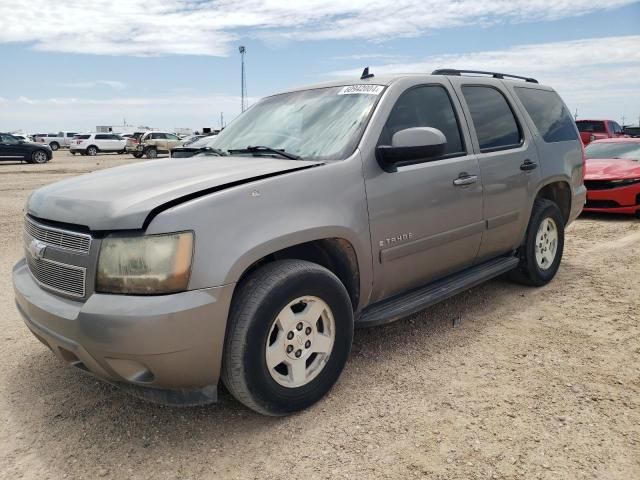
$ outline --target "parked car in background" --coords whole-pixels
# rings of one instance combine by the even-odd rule
[[[617,122],[610,120],[585,120],[577,120],[576,123],[583,144],[586,145],[595,140],[607,138],[617,138],[625,136],[621,127]]]
[[[623,133],[628,136],[634,138],[640,138],[640,126],[624,126],[623,129]]]
[[[181,137],[181,145],[184,146],[189,145],[199,140],[200,139],[205,138],[208,136],[206,135],[189,135],[191,136],[187,136]]]
[[[33,141],[29,136],[21,134],[15,134],[14,132],[13,136],[19,140],[21,140],[25,142],[31,142]]]
[[[598,140],[590,143],[585,150],[587,159],[586,166],[585,185],[587,189],[587,200],[584,211],[631,214],[640,215],[640,138],[619,138],[613,139]]]
[[[217,136],[199,136],[201,137],[192,142],[185,143],[172,149],[170,154],[172,158],[185,158],[216,149],[213,146],[216,140]]]
[[[169,132],[151,131],[144,134],[140,139],[133,154],[137,158],[144,156],[148,158],[156,158],[160,154],[166,154],[170,153],[171,149],[181,144],[181,141],[178,136]]]
[[[140,139],[145,135],[146,131],[138,131],[140,132],[135,132],[129,136],[126,140],[126,144],[125,148],[126,152],[132,154],[137,158],[141,158],[143,154],[138,154],[138,150],[137,148],[140,142]]]
[[[44,135],[35,137],[36,142],[40,143],[44,143],[50,146],[53,151],[55,151],[63,147],[69,147],[72,139],[78,132],[66,132],[50,133]]]
[[[126,140],[119,135],[108,133],[88,133],[76,135],[71,143],[70,151],[73,155],[77,154],[94,156],[100,153],[125,153]]]
[[[510,79],[507,74],[447,70],[428,75],[364,76],[271,95],[256,103],[216,137],[216,158],[165,159],[103,170],[39,188],[30,196],[25,209],[26,250],[12,271],[16,302],[28,328],[64,362],[156,402],[193,405],[216,401],[219,380],[244,405],[266,415],[283,415],[306,408],[324,396],[340,376],[350,353],[354,328],[393,322],[502,274],[532,287],[550,283],[561,265],[565,227],[581,213],[586,194],[583,182],[583,149],[573,119],[556,91],[529,78]]]
[[[41,164],[49,161],[52,157],[52,151],[49,146],[33,142],[28,142],[18,138],[12,134],[6,133],[0,133],[0,160],[22,160],[31,163]]]

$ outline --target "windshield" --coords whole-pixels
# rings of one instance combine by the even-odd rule
[[[589,159],[623,159],[640,160],[640,142],[607,142],[599,143],[590,143],[585,149],[586,157]]]
[[[374,105],[384,89],[381,85],[356,85],[323,88],[287,93],[265,98],[250,108],[217,135],[214,142],[209,146],[224,150],[245,149],[250,146],[265,146],[274,149],[283,149],[288,153],[307,159],[321,160],[347,158],[355,149]],[[268,155],[265,151],[251,154]]]

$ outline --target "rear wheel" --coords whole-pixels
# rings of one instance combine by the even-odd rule
[[[146,150],[146,157],[150,159],[154,159],[158,157],[157,156],[158,154],[156,149],[154,148],[150,148]]]
[[[51,142],[49,145],[52,150],[53,151],[57,151],[60,147],[58,143],[56,142]]]
[[[552,201],[540,198],[535,200],[524,243],[519,249],[520,264],[511,274],[511,278],[516,281],[527,285],[538,286],[544,285],[553,279],[559,268],[563,252],[564,242],[564,220],[558,206]]]
[[[325,395],[337,380],[349,355],[353,334],[353,311],[346,288],[332,272],[314,263],[297,260],[283,260],[268,264],[252,273],[240,284],[232,305],[223,359],[222,379],[234,397],[251,409],[266,415],[283,415],[307,408]]]
[[[137,152],[133,153],[133,155],[134,157],[140,159],[138,158],[142,158],[144,154],[141,152]]]
[[[32,153],[31,158],[31,163],[40,164],[46,163],[48,160],[48,158],[46,154],[43,150],[37,150]]]
[[[89,146],[86,151],[89,156],[96,156],[98,152],[98,148],[94,146]]]

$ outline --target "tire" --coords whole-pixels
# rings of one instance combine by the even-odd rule
[[[222,364],[222,380],[232,395],[247,407],[264,415],[279,416],[305,409],[323,397],[332,387],[342,372],[350,351],[353,337],[353,310],[346,288],[332,272],[316,264],[300,260],[281,260],[267,264],[252,273],[238,285],[231,307]],[[267,360],[267,352],[271,347],[274,353],[271,368]],[[326,355],[315,353],[314,348],[326,351]],[[296,371],[300,374],[296,385]],[[290,368],[294,364],[303,368]]]
[[[90,156],[96,156],[98,152],[98,148],[94,146],[88,146],[86,150],[86,154]]]
[[[158,154],[156,149],[154,148],[148,148],[145,153],[147,158],[149,159],[153,159],[157,158]]]
[[[134,155],[133,156],[138,159],[143,157],[144,154],[140,152],[136,152],[132,154]]]
[[[60,147],[60,145],[56,142],[51,142],[49,145],[52,151],[57,151]]]
[[[74,155],[75,157],[76,153],[77,152],[70,151],[71,155]]]
[[[558,206],[550,200],[539,198],[535,200],[524,243],[519,250],[520,264],[510,275],[511,279],[519,283],[532,286],[543,286],[552,280],[558,271],[562,257],[564,245],[564,219]]]
[[[44,150],[36,150],[32,152],[30,161],[29,163],[39,164],[43,164],[49,161],[47,154]]]

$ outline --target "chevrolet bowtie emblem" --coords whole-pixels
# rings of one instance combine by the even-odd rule
[[[34,259],[41,260],[44,256],[45,251],[47,245],[39,240],[33,239],[28,246],[28,250]]]

